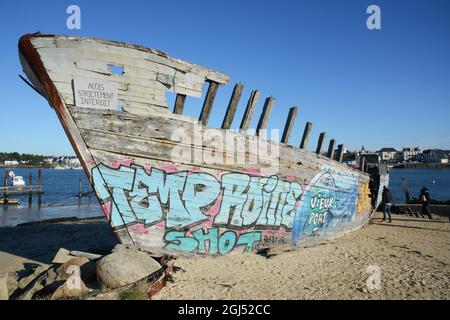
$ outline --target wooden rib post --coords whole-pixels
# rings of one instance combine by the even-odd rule
[[[253,114],[258,100],[261,93],[257,90],[253,90],[250,95],[250,97],[247,103],[246,109],[241,122],[240,126],[240,130],[247,130],[250,124],[251,120]]]
[[[312,124],[311,122],[307,122],[305,126],[304,132],[302,138],[300,146],[300,149],[305,149],[307,145],[310,133],[311,133],[312,128]]]
[[[237,83],[234,88],[227,108],[221,128],[224,129],[230,129],[232,123],[236,112],[239,101],[240,100],[243,89],[243,85],[241,83]]]
[[[32,174],[30,170],[28,180],[29,187],[28,200],[28,204],[30,208],[32,205],[32,193],[33,195],[32,188]]]
[[[38,171],[38,206],[40,207],[42,203],[42,173],[40,168]]]
[[[339,162],[342,162],[343,158],[344,145],[343,144],[339,144],[338,147],[337,159],[335,159]]]
[[[334,154],[335,150],[336,141],[335,139],[331,139],[329,143],[329,145],[327,155],[328,158],[332,159],[334,158]]]
[[[323,144],[326,138],[326,132],[321,132],[319,136],[318,142],[316,150],[316,154],[321,154]]]
[[[296,118],[298,111],[298,107],[295,106],[290,108],[286,122],[283,132],[281,140],[281,143],[283,143],[287,144]]]
[[[267,125],[273,105],[275,101],[275,97],[267,97],[265,101],[261,115],[257,125],[256,134],[259,135],[260,131],[266,129]]]
[[[175,114],[181,114],[183,113],[186,96],[187,95],[181,94],[177,94],[175,102],[175,104],[173,112]]]
[[[215,98],[219,84],[219,83],[212,81],[210,81],[208,89],[203,105],[201,113],[199,119],[203,125],[207,125],[208,121],[212,108]]]

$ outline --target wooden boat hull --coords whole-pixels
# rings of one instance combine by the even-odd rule
[[[373,210],[368,175],[327,157],[249,134],[245,130],[235,131],[210,128],[194,119],[170,112],[165,96],[167,90],[182,95],[200,97],[205,81],[218,85],[227,83],[230,78],[212,70],[171,58],[162,52],[122,43],[58,36],[26,35],[18,42],[22,65],[33,87],[46,98],[54,109],[95,191],[110,226],[121,243],[140,246],[155,252],[168,252],[175,255],[243,253],[270,247],[294,248],[336,237],[363,226],[369,219]],[[84,84],[80,79],[114,87],[110,94],[117,94],[115,102],[106,94],[88,101],[101,104],[87,106],[78,100],[83,93],[79,88]],[[122,73],[116,74],[110,65],[123,67]]]

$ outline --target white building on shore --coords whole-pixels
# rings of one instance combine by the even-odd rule
[[[413,160],[417,161],[420,154],[421,156],[422,152],[418,146],[416,147],[405,147],[403,148],[401,153],[401,157],[403,161],[409,161]]]
[[[396,162],[398,159],[398,152],[396,149],[392,148],[383,148],[376,152],[380,155],[380,157],[382,162]]]

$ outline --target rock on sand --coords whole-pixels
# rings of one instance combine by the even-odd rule
[[[97,264],[97,276],[100,284],[104,287],[114,289],[136,282],[156,272],[161,269],[161,265],[146,253],[141,251],[130,249],[124,249],[112,253],[102,258]]]

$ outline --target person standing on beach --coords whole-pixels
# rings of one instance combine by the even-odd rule
[[[422,216],[425,215],[427,215],[430,220],[432,219],[429,206],[430,202],[430,196],[427,188],[425,187],[423,187],[420,192],[419,200],[422,205],[422,210],[421,212]]]
[[[389,221],[390,224],[392,222],[391,217],[391,209],[390,211],[392,204],[392,195],[389,189],[385,186],[384,185],[382,194],[382,198],[384,205],[384,213],[383,220],[381,221],[385,221],[388,215]]]

